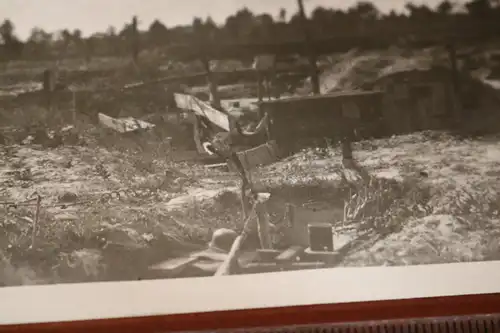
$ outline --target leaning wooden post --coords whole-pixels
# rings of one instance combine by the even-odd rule
[[[460,96],[460,83],[458,67],[457,62],[456,48],[451,42],[446,46],[448,53],[451,70],[451,77],[453,89],[453,96]],[[456,105],[452,103],[452,106],[456,109],[452,110],[452,111],[457,120],[460,120],[463,111],[461,109],[460,105]]]
[[[213,106],[218,109],[222,108],[221,107],[220,99],[219,97],[217,84],[215,76],[210,67],[210,60],[205,57],[202,60],[203,65],[207,74],[207,79],[210,97],[210,101]]]
[[[257,66],[258,66],[258,58],[255,58],[254,61],[253,68],[255,71],[256,76],[257,88],[258,101],[261,102],[262,102],[264,93],[263,80],[263,76],[261,72]]]
[[[250,223],[253,218],[253,214],[256,210],[257,205],[265,204],[269,198],[269,193],[259,193],[253,205],[251,212],[245,220],[242,232],[234,241],[227,257],[218,269],[215,274],[215,276],[220,276],[233,274],[239,268],[238,259],[241,252],[241,248],[248,235],[250,232]]]
[[[53,97],[55,88],[55,74],[53,70],[51,69],[46,69],[43,73],[43,89],[45,97],[45,101],[47,110],[50,111],[52,110],[53,101]]]
[[[272,244],[270,232],[270,224],[269,217],[266,206],[266,202],[270,196],[268,193],[259,193],[261,200],[258,200],[256,204],[256,210],[258,221],[258,232],[260,243],[262,249],[272,249]]]
[[[76,105],[76,92],[72,89],[71,88],[72,98],[72,123],[75,124],[76,124],[76,112],[77,114]]]
[[[133,63],[136,67],[138,65],[138,61],[140,50],[139,41],[138,20],[137,16],[134,16],[132,20],[131,28],[132,32],[131,50]]]

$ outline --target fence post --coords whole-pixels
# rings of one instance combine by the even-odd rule
[[[207,79],[210,97],[210,101],[213,106],[218,109],[222,108],[221,107],[217,84],[215,76],[210,67],[210,60],[204,57],[202,60],[204,68],[205,68],[207,75]]]
[[[260,202],[258,201],[256,205],[256,211],[258,219],[258,233],[261,246],[262,249],[272,249],[272,243],[270,233],[270,225],[269,216],[264,202]]]
[[[43,73],[43,88],[46,106],[47,110],[50,111],[52,110],[53,101],[53,97],[55,88],[55,74],[53,70],[51,69],[46,69]]]

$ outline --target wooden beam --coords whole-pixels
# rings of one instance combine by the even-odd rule
[[[258,221],[258,232],[260,243],[262,249],[272,249],[272,244],[270,232],[270,225],[269,216],[266,207],[265,202],[257,202],[256,206],[256,210]]]
[[[216,78],[212,71],[210,67],[210,60],[207,58],[203,58],[202,61],[204,68],[205,68],[207,81],[210,95],[210,100],[213,106],[216,108],[220,109],[221,107]]]
[[[453,96],[460,96],[460,78],[458,66],[457,61],[457,54],[455,44],[451,43],[446,46],[448,53],[450,63],[451,71],[451,77],[453,89]],[[452,103],[453,110],[452,111],[457,120],[460,120],[462,117],[462,112],[461,105],[455,105]]]
[[[308,22],[304,9],[303,0],[297,0],[304,36],[305,42],[305,47],[308,52],[308,57],[311,69],[311,73],[310,73],[312,88],[314,94],[320,94],[319,78],[319,74],[317,66],[317,58],[309,31]]]

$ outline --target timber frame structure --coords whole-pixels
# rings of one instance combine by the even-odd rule
[[[367,51],[372,50],[385,49],[396,46],[408,49],[413,49],[438,46],[444,46],[448,52],[451,71],[451,81],[456,95],[460,95],[460,77],[458,67],[458,61],[457,48],[465,46],[475,46],[479,43],[496,39],[500,34],[500,29],[499,25],[489,26],[487,22],[484,26],[452,32],[441,29],[433,34],[426,33],[427,38],[417,33],[404,36],[398,35],[386,36],[347,36],[316,40],[312,40],[309,35],[304,40],[276,43],[231,44],[209,43],[193,45],[179,45],[166,48],[165,52],[170,59],[185,61],[199,60],[204,64],[205,72],[183,76],[169,77],[149,82],[142,82],[137,85],[165,83],[188,83],[205,78],[209,88],[210,96],[210,101],[202,101],[196,97],[186,93],[175,93],[174,99],[177,108],[192,112],[199,118],[205,119],[215,132],[220,131],[231,132],[232,128],[228,112],[221,107],[217,86],[218,77],[222,75],[235,78],[242,75],[248,78],[257,78],[258,74],[256,70],[246,69],[229,72],[213,72],[209,65],[210,60],[233,59],[248,59],[262,55],[273,55],[277,57],[285,55],[300,55],[309,57],[309,68],[305,66],[284,71],[291,72],[297,70],[303,73],[309,73],[314,87],[314,82],[318,81],[319,72],[316,66],[317,56],[348,51],[354,49]],[[201,138],[195,138],[198,147],[202,146]],[[452,111],[459,116],[460,110]],[[320,91],[312,91],[317,96]],[[135,88],[137,84],[126,87]]]

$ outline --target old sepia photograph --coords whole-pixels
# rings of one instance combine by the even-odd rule
[[[350,267],[410,266],[500,260],[500,1],[491,0],[374,0],[368,1],[312,0],[191,0],[182,2],[165,0],[44,0],[0,0],[0,287],[214,277]]]

